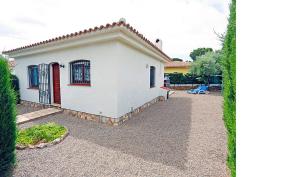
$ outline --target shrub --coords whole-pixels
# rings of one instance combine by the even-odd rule
[[[227,31],[224,42],[223,47],[223,83],[224,91],[223,89],[224,103],[224,119],[225,125],[227,129],[228,135],[228,155],[227,162],[228,166],[231,171],[231,176],[236,177],[236,2],[237,1],[233,0],[230,6],[230,12],[229,23],[227,27]]]
[[[16,97],[16,101],[18,105],[20,102],[20,94],[19,81],[18,77],[14,75],[12,75],[12,88],[14,89]]]
[[[0,174],[7,174],[15,162],[15,153],[16,131],[16,118],[15,97],[11,82],[11,75],[8,66],[7,61],[0,57]]]
[[[22,145],[28,146],[29,145],[34,145],[39,143],[42,142],[47,143],[45,142],[50,142],[60,137],[66,133],[66,128],[62,126],[55,123],[45,123],[47,124],[36,125],[32,127],[22,130],[21,129],[18,133],[17,140],[17,144]]]

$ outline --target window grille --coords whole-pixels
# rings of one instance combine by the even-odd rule
[[[71,84],[76,84],[89,85],[90,83],[90,61],[86,60],[79,60],[70,63],[70,78]]]

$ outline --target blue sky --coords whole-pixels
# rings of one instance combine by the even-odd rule
[[[126,18],[127,22],[129,23],[150,40],[153,41],[157,38],[161,38],[163,42],[163,51],[171,57],[190,59],[189,54],[193,49],[200,47],[211,47],[218,50],[221,47],[218,39],[214,32],[223,33],[226,31],[229,1],[213,0],[112,0],[108,1],[100,0],[70,1],[66,0],[31,0],[23,1],[12,0],[2,3],[2,14],[6,14],[0,16],[0,51],[11,49],[50,38],[88,28],[118,21],[122,17]]]

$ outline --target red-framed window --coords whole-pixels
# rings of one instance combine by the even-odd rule
[[[70,63],[70,83],[76,85],[90,85],[90,61],[88,60],[78,60]]]

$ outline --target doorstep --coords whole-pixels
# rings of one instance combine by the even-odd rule
[[[62,110],[57,108],[46,108],[48,109],[43,109],[41,110],[28,113],[20,115],[17,116],[17,124],[20,124],[40,118],[50,115],[62,112]]]

